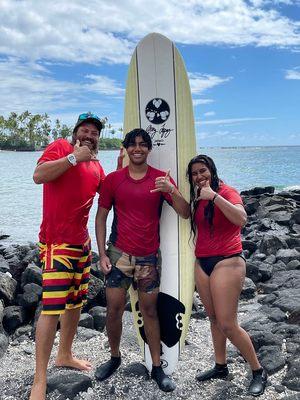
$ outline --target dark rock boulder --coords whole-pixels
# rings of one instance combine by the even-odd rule
[[[286,268],[288,270],[300,270],[300,261],[298,260],[292,260],[287,263]]]
[[[100,306],[96,306],[89,310],[89,314],[93,317],[94,323],[94,328],[97,330],[102,332],[104,330],[106,321],[106,308]]]
[[[132,376],[141,377],[145,379],[149,379],[149,373],[146,367],[141,363],[137,362],[127,365],[123,370],[123,372],[125,376]]]
[[[295,249],[282,249],[277,251],[276,256],[277,261],[280,260],[287,264],[291,261],[294,260],[300,260],[300,253]]]
[[[288,212],[284,212],[280,211],[278,212],[272,212],[268,213],[269,218],[276,222],[280,225],[289,226],[290,224],[291,214]]]
[[[289,359],[287,365],[287,372],[284,378],[282,383],[290,389],[296,391],[300,391],[300,357],[298,354],[298,357]]]
[[[278,250],[282,249],[286,249],[289,247],[288,246],[285,240],[277,235],[276,234],[268,233],[263,237],[259,246],[259,251],[267,255],[272,255],[276,254]]]
[[[240,298],[244,300],[247,300],[255,297],[256,293],[256,287],[254,283],[251,279],[246,277],[245,280],[241,293]]]
[[[245,209],[248,216],[255,214],[257,210],[260,205],[259,200],[255,198],[249,198],[247,199],[243,198]]]
[[[1,333],[0,331],[0,358],[3,357],[7,349],[9,344],[9,340],[8,336],[4,333]]]
[[[289,312],[291,314],[299,309],[300,299],[300,292],[299,288],[295,289],[284,289],[280,291],[278,295],[276,300],[272,303],[272,306],[280,308],[281,310],[285,312]]]
[[[90,329],[93,329],[94,327],[94,321],[93,316],[87,313],[83,313],[80,315],[80,319],[78,325],[78,326],[83,327]]]
[[[273,271],[273,266],[269,264],[255,260],[248,262],[247,260],[246,269],[246,276],[256,283],[259,282],[264,282],[268,280],[272,277]]]
[[[275,187],[271,186],[267,186],[265,187],[255,187],[249,190],[241,191],[241,193],[240,194],[244,196],[249,196],[267,194],[273,194],[275,190]]]
[[[296,309],[289,314],[287,318],[287,322],[291,324],[295,324],[300,326],[300,305],[299,308]]]
[[[292,214],[291,217],[291,219],[292,223],[299,224],[300,224],[300,209],[295,210]]]
[[[27,284],[34,283],[40,286],[42,286],[42,269],[34,264],[29,264],[25,270],[22,274],[21,279],[21,285],[22,287],[26,285]]]
[[[9,272],[9,265],[8,263],[3,256],[4,255],[0,255],[0,272],[7,273],[5,272]]]
[[[267,371],[270,375],[275,373],[284,368],[286,362],[286,358],[284,354],[283,354],[281,350],[281,346],[262,346],[259,351],[259,359],[262,365]]]
[[[27,315],[25,311],[24,307],[18,306],[9,306],[4,309],[3,324],[3,326],[6,332],[10,334],[14,332],[17,328],[25,323],[27,319]]]
[[[247,250],[249,251],[249,255],[250,255],[256,251],[257,249],[257,244],[254,242],[250,240],[242,240],[242,242],[243,250]]]
[[[106,306],[106,300],[104,282],[100,279],[93,275],[90,275],[90,279],[89,283],[87,299],[87,304],[83,310],[87,310],[93,307],[98,305],[102,306]]]
[[[66,396],[64,398],[73,399],[81,392],[86,392],[90,386],[92,388],[92,382],[90,377],[81,373],[70,371],[59,371],[52,375],[47,379],[47,391],[50,393],[56,391],[60,394]]]
[[[287,315],[284,312],[277,308],[273,309],[269,309],[269,312],[267,313],[268,317],[271,321],[278,322],[283,322],[287,319]]]
[[[272,284],[276,285],[278,290],[291,288],[292,289],[296,289],[300,287],[300,271],[298,270],[291,270],[289,271],[277,271],[268,282],[268,284]]]
[[[3,299],[4,303],[7,305],[12,304],[15,296],[17,285],[17,281],[10,276],[10,274],[6,273],[0,272],[0,300]]]
[[[33,248],[29,250],[23,259],[23,262],[27,264],[32,264],[32,263],[36,265],[40,268],[42,264],[41,263],[39,254],[39,250],[37,245],[33,245]]]
[[[35,283],[27,283],[23,288],[23,294],[19,294],[18,297],[18,304],[26,308],[33,308],[37,306],[42,296],[42,287],[38,285]]]

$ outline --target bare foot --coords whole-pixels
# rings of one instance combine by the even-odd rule
[[[46,389],[47,385],[46,382],[42,382],[44,383],[34,383],[32,387],[31,392],[29,399],[30,400],[45,400],[46,398]]]
[[[92,365],[89,361],[83,360],[78,359],[74,357],[71,357],[67,358],[57,358],[55,363],[56,367],[66,367],[73,368],[81,370],[89,371],[92,369]]]

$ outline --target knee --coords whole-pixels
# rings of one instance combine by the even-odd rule
[[[141,312],[144,318],[145,317],[154,319],[157,318],[157,312],[156,305],[152,306],[145,306],[141,307]]]
[[[219,328],[225,336],[229,338],[232,337],[238,327],[238,326],[235,322],[227,321],[218,321],[218,326]]]
[[[122,318],[122,316],[124,311],[124,307],[121,303],[120,305],[107,305],[107,318],[118,319]]]

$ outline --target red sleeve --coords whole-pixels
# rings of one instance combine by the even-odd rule
[[[99,170],[100,176],[100,180],[97,192],[100,194],[100,190],[102,195],[103,183],[104,181],[106,176],[103,168],[99,162]]]
[[[99,207],[106,208],[104,209],[110,210],[112,206],[113,202],[113,198],[112,179],[111,174],[109,174],[104,180],[101,186],[101,194],[98,200],[98,203]]]
[[[59,139],[55,141],[48,145],[41,157],[38,159],[37,164],[42,163],[48,161],[53,161],[61,158],[66,156],[66,155],[70,153],[70,147],[71,145],[65,140]]]
[[[222,193],[221,191],[220,195],[233,204],[239,204],[243,205],[243,202],[240,195],[237,191],[236,189],[226,186],[228,187],[224,188],[224,192]]]

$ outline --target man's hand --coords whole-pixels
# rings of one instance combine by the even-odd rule
[[[159,192],[172,193],[173,193],[175,188],[173,184],[170,181],[170,170],[169,170],[165,173],[167,174],[163,177],[157,177],[155,181],[155,189],[150,190],[151,193]]]
[[[112,266],[110,260],[106,255],[102,255],[101,257],[100,255],[100,259],[99,263],[101,271],[106,275],[111,271]]]
[[[77,163],[78,162],[89,161],[93,158],[93,154],[89,148],[89,147],[85,145],[81,146],[79,140],[77,140],[75,146],[74,144],[74,149],[73,153],[76,158]]]

